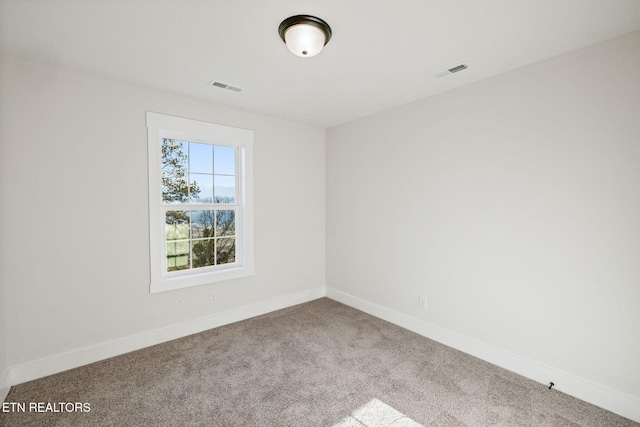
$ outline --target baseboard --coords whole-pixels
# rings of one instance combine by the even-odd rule
[[[318,287],[228,311],[183,323],[80,349],[19,365],[10,367],[4,376],[4,381],[0,383],[0,391],[4,390],[4,386],[11,386],[61,372],[140,349],[240,321],[288,307],[320,298],[325,296],[325,287]]]
[[[620,393],[564,372],[551,368],[462,335],[447,330],[421,320],[331,288],[326,288],[327,297],[407,329],[438,342],[466,353],[545,385],[553,381],[557,390],[640,423],[640,399]]]

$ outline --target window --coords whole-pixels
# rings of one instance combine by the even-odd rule
[[[247,276],[253,274],[251,190],[252,131],[188,119],[147,112],[149,171],[150,245],[151,257],[151,292],[165,291]]]

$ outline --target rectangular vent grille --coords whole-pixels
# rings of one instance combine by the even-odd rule
[[[241,92],[242,88],[237,87],[233,86],[220,82],[216,81],[212,81],[211,83],[210,81],[210,85],[218,88],[225,89],[236,92]]]
[[[450,68],[444,71],[438,73],[434,75],[434,77],[439,78],[445,77],[457,72],[462,71],[468,68],[468,64],[460,64],[460,65]]]
[[[455,67],[449,69],[447,70],[451,73],[455,73],[466,69],[469,67],[465,64],[462,64]]]

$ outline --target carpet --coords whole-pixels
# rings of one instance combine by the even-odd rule
[[[0,412],[0,426],[294,426],[360,427],[481,426],[635,426],[639,424],[451,348],[329,299],[324,298],[116,357],[12,387],[3,407],[14,405],[9,412]]]

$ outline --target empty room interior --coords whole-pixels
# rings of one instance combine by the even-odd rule
[[[179,414],[185,425],[423,425],[637,425],[640,421],[640,4],[637,0],[339,1],[141,1],[0,0],[0,396],[4,399],[0,420],[8,425],[125,425],[180,425],[168,416]]]

